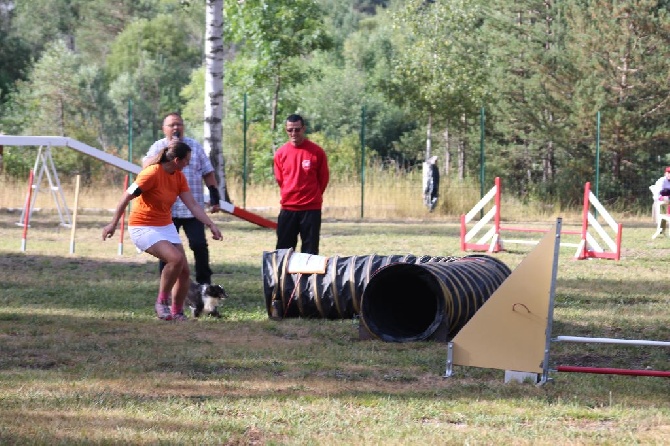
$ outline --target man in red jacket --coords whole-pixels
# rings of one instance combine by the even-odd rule
[[[293,114],[286,119],[285,128],[290,140],[277,150],[274,156],[274,174],[280,189],[281,198],[280,202],[281,208],[278,218],[276,249],[296,248],[298,235],[301,239],[301,253],[318,254],[322,211],[323,195],[329,181],[329,171],[326,153],[321,147],[307,139],[305,135],[306,127],[301,115]]]

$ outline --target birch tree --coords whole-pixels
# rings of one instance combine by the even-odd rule
[[[205,105],[204,128],[204,148],[213,165],[221,197],[226,201],[230,201],[226,185],[225,174],[225,163],[222,151],[223,88],[224,65],[223,60],[224,53],[223,42],[223,0],[206,0],[206,7],[205,70]]]

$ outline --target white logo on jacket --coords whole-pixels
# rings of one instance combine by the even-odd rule
[[[311,161],[310,159],[306,159],[302,161],[302,166],[304,170],[309,170],[311,166]]]

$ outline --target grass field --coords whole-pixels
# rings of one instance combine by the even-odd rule
[[[517,383],[503,384],[503,371],[455,366],[455,377],[444,379],[446,344],[429,342],[399,344],[359,340],[356,320],[267,319],[261,276],[261,252],[274,249],[275,233],[220,213],[215,216],[224,233],[224,242],[210,242],[215,281],[224,285],[231,296],[224,306],[222,320],[192,320],[180,324],[157,321],[152,305],[157,288],[157,264],[149,255],[137,253],[127,237],[120,256],[118,235],[103,243],[100,233],[110,214],[80,213],[75,234],[76,254],[69,254],[71,229],[58,226],[55,213],[35,213],[28,235],[26,252],[20,252],[22,229],[16,225],[20,213],[1,212],[0,223],[0,444],[225,444],[236,445],[409,444],[620,445],[670,443],[670,381],[664,378],[552,373],[553,382],[541,387]],[[557,283],[554,334],[661,340],[670,340],[670,309],[667,284],[670,238],[651,239],[651,222],[624,222],[623,260],[572,261],[573,248],[561,248]],[[322,227],[322,255],[414,254],[460,255],[457,224],[432,217],[429,221],[371,222],[327,218]],[[670,353],[666,348],[554,343],[551,356],[555,364],[670,370]],[[495,256],[514,269],[532,248],[518,244]],[[537,223],[548,228],[552,220]]]

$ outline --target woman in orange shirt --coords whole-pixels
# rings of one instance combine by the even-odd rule
[[[183,311],[184,302],[189,288],[190,274],[188,263],[180,237],[172,221],[171,208],[178,196],[196,218],[202,222],[210,229],[215,240],[221,240],[222,236],[220,231],[193,197],[189,189],[188,184],[181,170],[188,165],[191,157],[191,148],[183,142],[175,141],[160,153],[155,162],[148,166],[140,172],[133,183],[125,192],[117,206],[112,221],[102,229],[103,241],[113,236],[122,214],[131,200],[138,198],[130,214],[128,226],[130,237],[137,248],[154,256],[166,263],[161,275],[158,295],[155,306],[158,318],[165,320],[186,320]],[[170,293],[173,297],[172,306],[168,305]]]

